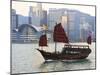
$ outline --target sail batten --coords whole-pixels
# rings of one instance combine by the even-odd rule
[[[39,46],[47,46],[47,39],[46,34],[45,34],[41,36],[39,42]]]
[[[69,43],[68,37],[67,37],[63,27],[62,26],[60,22],[58,25],[57,23],[54,29],[54,33],[53,36],[54,42],[58,42]]]

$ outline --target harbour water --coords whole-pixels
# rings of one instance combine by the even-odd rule
[[[12,43],[12,48],[11,53],[12,51],[11,55],[12,57],[11,62],[12,60],[11,66],[12,72],[13,74],[18,73],[29,73],[44,72],[60,71],[80,70],[95,69],[96,66],[94,65],[96,64],[95,61],[96,61],[95,58],[95,43],[92,43],[92,45],[90,45],[90,47],[92,51],[92,52],[86,59],[82,60],[76,60],[68,61],[70,60],[64,61],[46,61],[46,63],[44,59],[41,54],[42,53],[40,53],[35,49],[38,48],[39,48],[37,43],[27,44],[18,44]],[[48,47],[45,47],[44,50],[52,52],[54,51],[54,43],[49,43]],[[63,44],[59,43],[57,45],[57,50],[60,52],[63,46]],[[74,44],[87,44],[85,43],[71,43]]]

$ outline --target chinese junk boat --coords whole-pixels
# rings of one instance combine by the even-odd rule
[[[43,50],[43,47],[43,46],[47,46],[47,39],[46,34],[42,35],[40,38],[39,42],[39,46],[41,46],[42,48],[42,49],[37,49],[42,55],[43,56],[45,60],[51,59],[52,60],[70,60],[85,59],[87,56],[88,58],[88,56],[91,52],[91,48],[90,50],[89,45],[73,45],[69,44],[69,42],[68,37],[67,37],[63,27],[62,26],[60,22],[58,25],[57,23],[55,27],[54,28],[53,36],[53,40],[55,43],[55,52],[48,52]],[[57,52],[56,45],[57,47],[57,42],[65,43],[64,47],[62,48],[62,52],[58,53],[60,52]],[[91,37],[90,35],[87,39],[87,43],[90,44],[91,44]]]

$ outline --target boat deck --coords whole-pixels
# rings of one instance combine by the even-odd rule
[[[68,48],[86,48],[86,49],[90,47],[87,45],[66,45],[63,47]]]

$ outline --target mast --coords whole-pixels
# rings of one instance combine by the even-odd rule
[[[57,51],[57,42],[55,42],[55,54]],[[57,26],[57,23],[56,24]]]
[[[55,42],[55,54],[57,51],[57,42]]]
[[[67,12],[67,34],[69,37],[69,14]]]

